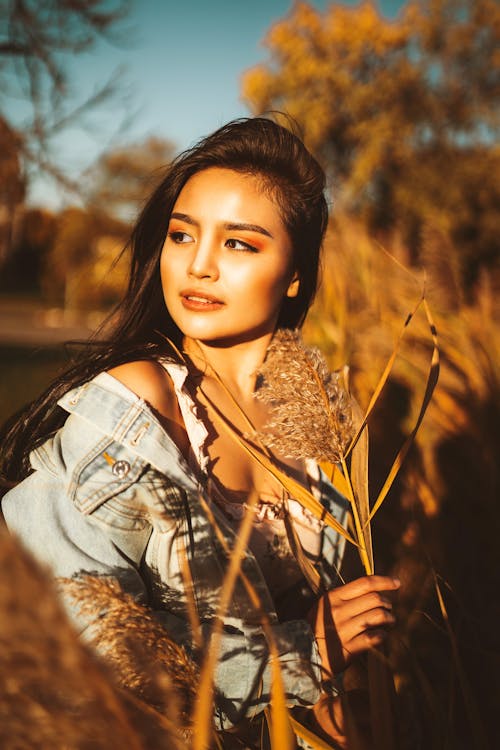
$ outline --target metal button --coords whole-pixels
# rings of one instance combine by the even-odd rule
[[[117,478],[122,478],[128,474],[131,468],[129,462],[125,460],[118,460],[113,464],[112,468],[112,472]]]

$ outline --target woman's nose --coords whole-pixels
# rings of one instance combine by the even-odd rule
[[[214,280],[218,278],[219,274],[216,253],[210,241],[200,241],[197,245],[191,259],[188,270],[188,274],[195,278],[209,278]]]

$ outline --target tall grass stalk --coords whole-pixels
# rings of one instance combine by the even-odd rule
[[[498,510],[499,474],[498,470],[500,382],[500,279],[497,272],[483,273],[478,282],[475,297],[466,302],[456,284],[456,249],[435,241],[426,251],[425,297],[440,329],[440,376],[419,431],[390,491],[391,501],[376,517],[376,552],[386,570],[389,566],[402,580],[395,637],[389,642],[399,690],[405,701],[412,700],[421,704],[416,712],[409,707],[405,722],[422,711],[426,744],[443,749],[446,735],[453,749],[474,746],[475,730],[467,712],[448,713],[446,704],[450,699],[444,680],[449,664],[445,661],[442,640],[436,629],[428,630],[421,610],[428,612],[434,609],[435,593],[429,582],[433,568],[443,572],[464,600],[461,628],[455,627],[457,645],[478,713],[484,717],[490,737],[497,736],[496,702],[500,645],[491,624],[499,617],[493,592],[498,590],[500,562],[497,543],[500,518]],[[340,216],[327,237],[323,282],[305,326],[304,339],[326,352],[332,370],[348,360],[354,390],[370,418],[372,441],[371,481],[375,503],[388,474],[381,477],[381,467],[392,464],[396,440],[404,443],[417,421],[421,405],[422,384],[427,380],[434,344],[426,315],[415,315],[402,340],[387,386],[372,410],[369,402],[376,390],[378,376],[391,355],[401,322],[424,281],[424,275],[412,269],[412,275],[394,263],[358,224]],[[410,252],[395,234],[385,242],[391,254],[408,266]],[[437,715],[418,696],[427,693],[426,685],[432,685]],[[486,636],[490,651],[489,659],[478,651]],[[409,650],[398,648],[398,635],[408,644]],[[454,722],[444,729],[447,715]],[[453,680],[460,682],[456,668]]]
[[[414,428],[398,453],[374,506],[370,508],[368,481],[368,455],[367,418],[377,399],[372,399],[368,412],[363,418],[355,436],[345,450],[346,438],[342,431],[342,418],[338,419],[336,402],[332,400],[332,376],[327,374],[317,354],[305,351],[297,338],[287,333],[278,333],[268,355],[269,363],[265,363],[260,374],[264,379],[264,398],[269,404],[277,403],[270,423],[273,429],[269,445],[277,448],[285,456],[300,458],[306,440],[304,429],[310,434],[321,421],[320,410],[325,413],[328,433],[338,461],[353,516],[355,533],[354,540],[334,519],[326,521],[356,545],[366,574],[373,575],[374,569],[370,522],[386,496],[419,428],[437,381],[439,369],[439,352],[435,327],[423,294],[416,310],[423,304],[434,342],[433,353],[422,405]],[[237,431],[205,394],[201,394],[201,400],[213,420],[289,492],[320,519],[325,520],[325,511],[306,488],[292,481],[260,447],[268,438],[264,432],[256,435],[259,447]],[[373,734],[375,747],[385,750],[395,746],[390,703],[392,690],[389,686],[386,664],[377,655],[374,660],[369,658],[370,690],[373,712]],[[295,375],[293,386],[295,390],[298,381],[301,387],[294,395],[299,404],[303,418],[301,423],[290,423],[295,411],[289,411],[288,380],[290,363],[300,363],[300,373]],[[311,456],[324,462],[331,452],[324,444],[324,436],[320,429],[317,448]],[[379,395],[388,377],[397,353],[396,346],[375,390]],[[413,317],[412,312],[407,318],[399,342]],[[311,411],[310,402],[312,398],[315,405]],[[352,466],[347,465],[350,453]],[[337,391],[333,394],[338,401]]]
[[[364,570],[373,569],[368,557],[367,530],[387,512],[386,500],[402,469],[401,506],[409,521],[397,532],[395,566],[402,578],[399,629],[407,646],[404,659],[395,655],[398,691],[406,691],[410,680],[408,660],[415,665],[417,699],[430,718],[423,742],[434,749],[492,746],[486,733],[497,730],[497,707],[493,698],[488,727],[481,717],[485,704],[477,699],[479,683],[495,665],[493,657],[482,658],[472,672],[463,661],[464,650],[437,580],[434,588],[426,583],[430,563],[419,561],[419,543],[446,564],[446,555],[464,556],[458,541],[446,544],[435,530],[445,509],[448,520],[461,510],[447,496],[458,491],[444,472],[444,445],[460,478],[470,472],[476,493],[463,504],[468,514],[462,518],[469,546],[488,559],[484,568],[493,575],[498,555],[497,455],[494,440],[495,407],[500,391],[499,295],[486,277],[480,281],[476,303],[466,305],[455,292],[455,273],[448,273],[442,256],[435,266],[429,249],[426,294],[419,304],[425,315],[413,314],[401,337],[400,325],[423,283],[393,263],[361,229],[347,220],[340,220],[328,236],[323,284],[304,331],[306,340],[326,352],[332,371],[348,360],[353,387],[365,411],[352,444],[340,464],[320,463],[354,509],[357,496],[363,508],[369,507],[368,522],[360,513],[349,534],[321,510],[313,496],[275,467],[268,450],[236,433],[214,412],[214,422],[240,442],[243,449],[270,472],[288,492],[365,553]],[[0,745],[8,750],[23,746],[47,749],[60,746],[88,748],[189,748],[189,741],[173,732],[170,719],[133,692],[80,643],[56,601],[55,592],[33,561],[2,531],[0,549]],[[403,447],[385,454],[389,468],[370,504],[366,499],[366,469],[355,467],[354,449],[367,438],[366,423],[369,418],[372,436],[386,388],[393,381],[404,386],[410,397],[396,424],[404,436]],[[228,547],[228,578],[222,585],[226,602],[239,575],[260,618],[268,641],[273,675],[271,732],[274,746],[281,748],[280,735],[289,739],[289,727],[318,749],[326,745],[288,715],[272,631],[257,594],[238,563],[248,529],[242,527],[242,540],[237,541],[234,565]],[[451,678],[459,684],[465,708],[462,724],[468,720],[469,734],[444,726],[447,714],[452,721],[455,707],[445,703],[443,678],[440,673],[442,642],[433,647],[430,633],[422,630],[422,610],[435,598],[454,661]],[[485,631],[484,618],[492,618],[491,592],[473,572],[479,605],[474,608],[478,623]],[[144,665],[158,691],[156,700],[172,707],[179,701],[172,693],[172,681],[159,678],[158,668]],[[427,299],[431,304],[440,328],[441,374],[437,387],[436,343]],[[211,731],[211,706],[207,700],[197,728],[205,724],[203,743],[217,741]],[[213,636],[210,654],[202,668],[202,678],[209,684],[218,646]],[[405,263],[409,252],[396,238],[388,249]],[[197,611],[191,605],[190,620],[194,638],[200,633]],[[190,604],[192,585],[186,563],[182,569]],[[380,439],[372,439],[371,454],[380,457]],[[358,454],[361,468],[369,458],[364,448]],[[222,600],[216,624],[219,628],[225,605]],[[391,435],[383,431],[386,444],[392,444]],[[467,437],[467,452],[458,450]],[[482,452],[471,450],[475,440]],[[417,398],[424,382],[425,396]],[[375,548],[380,538],[374,530]]]

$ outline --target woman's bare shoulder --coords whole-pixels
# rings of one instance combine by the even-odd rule
[[[108,370],[108,374],[114,377],[154,408],[156,412],[170,420],[178,421],[179,409],[174,387],[171,379],[164,367],[159,363],[152,360],[136,360],[119,365]]]

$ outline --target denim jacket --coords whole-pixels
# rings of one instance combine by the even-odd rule
[[[8,527],[57,578],[87,573],[117,577],[123,589],[152,608],[170,636],[189,650],[194,647],[187,612],[182,560],[188,560],[203,637],[209,640],[227,564],[227,554],[207,513],[203,485],[195,476],[175,444],[145,402],[107,373],[101,373],[89,382],[67,393],[58,403],[69,415],[60,430],[30,455],[33,473],[3,497],[2,510]],[[270,701],[269,649],[263,629],[242,582],[238,581],[224,620],[222,639],[215,679],[217,702],[215,721],[218,729],[225,729],[263,710]],[[281,672],[289,706],[314,704],[320,696],[320,667],[317,646],[310,627],[305,620],[278,621],[270,594],[255,558],[248,549],[241,565],[266,610],[279,651]],[[335,584],[345,540],[329,528],[324,528],[319,572],[327,588]],[[346,503],[322,475],[320,490],[321,502],[343,525],[346,521]],[[229,548],[234,545],[235,535],[215,506],[211,509]],[[98,627],[98,622],[85,622],[64,602],[82,631]]]

